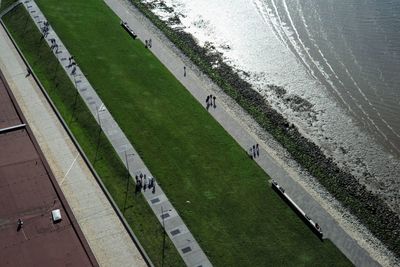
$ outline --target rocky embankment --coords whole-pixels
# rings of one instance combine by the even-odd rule
[[[353,214],[398,257],[400,257],[400,218],[385,202],[362,185],[358,181],[353,175],[339,168],[332,158],[327,157],[318,146],[308,139],[301,135],[299,130],[274,109],[267,102],[248,82],[241,78],[237,71],[224,62],[222,55],[209,45],[201,47],[191,35],[172,25],[179,21],[179,16],[172,21],[163,21],[151,11],[154,7],[139,0],[130,0],[134,5],[147,17],[195,64],[228,95],[233,99],[257,121],[259,125],[274,137],[291,155],[299,164],[313,176],[346,208]],[[286,99],[297,109],[308,109],[310,104],[301,99]],[[268,85],[271,90],[284,95],[286,90],[280,86]]]

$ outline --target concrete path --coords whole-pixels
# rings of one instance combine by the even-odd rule
[[[53,49],[54,53],[72,81],[91,112],[101,126],[103,131],[118,154],[125,166],[129,167],[129,171],[133,177],[141,173],[148,177],[152,175],[150,171],[146,166],[110,113],[78,66],[70,66],[70,54],[50,25],[48,34],[45,39],[50,47],[52,46],[51,40],[54,39],[58,47]],[[162,225],[165,225],[165,229],[187,266],[202,267],[212,266],[207,257],[179,215],[170,202],[160,186],[156,183],[156,189],[154,194],[148,189],[144,195],[151,208]],[[23,3],[39,29],[44,27],[46,19],[36,4],[33,0],[28,0]]]
[[[104,0],[107,5],[124,21],[133,29],[141,40],[152,38],[152,52],[174,75],[203,106],[206,98],[210,94],[217,95],[217,107],[216,109],[210,108],[209,112],[242,147],[247,151],[249,147],[257,143],[262,144],[262,141],[257,138],[243,123],[239,118],[235,117],[229,106],[219,100],[227,97],[210,80],[204,77],[198,69],[190,64],[190,61],[179,52],[159,30],[154,27],[143,15],[126,0]],[[324,231],[326,237],[333,241],[338,248],[357,266],[379,266],[378,262],[363,248],[352,237],[348,235],[333,217],[300,185],[293,179],[293,175],[288,173],[269,152],[266,146],[261,145],[260,150],[261,156],[255,160],[265,171],[270,177],[276,180],[286,189],[289,194],[313,220],[319,223]],[[190,67],[186,67],[186,77],[183,69],[185,65]],[[234,109],[241,109],[237,104]]]
[[[65,196],[82,231],[100,266],[132,266],[143,267],[147,265],[106,197],[86,164],[79,155],[79,153],[32,77],[26,77],[26,67],[4,30],[0,25],[0,67],[4,74],[14,95],[34,134]]]

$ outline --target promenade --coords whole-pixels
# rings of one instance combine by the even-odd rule
[[[136,32],[141,40],[152,38],[153,42],[151,50],[200,103],[204,104],[207,95],[217,95],[217,109],[210,109],[210,113],[241,146],[246,150],[255,143],[260,143],[260,157],[255,160],[266,172],[270,177],[278,181],[295,201],[301,206],[312,219],[320,224],[327,238],[331,239],[340,250],[357,266],[380,266],[373,257],[371,248],[367,251],[359,245],[360,239],[356,240],[345,231],[337,220],[321,206],[315,198],[298,182],[301,177],[297,174],[289,173],[288,168],[281,163],[269,149],[231,109],[241,109],[232,104],[228,105],[222,100],[227,98],[221,91],[207,79],[203,77],[197,69],[189,64],[187,59],[183,56],[142,15],[127,2],[119,0],[105,0],[112,10]],[[60,53],[56,54],[63,66],[70,75],[71,81],[75,83],[80,94],[87,104],[95,118],[99,118],[99,122],[124,163],[127,158],[132,176],[140,172],[152,175],[146,167],[111,116],[109,112],[81,72],[78,67],[75,75],[70,74],[67,60],[70,55],[57,36],[51,28],[47,39],[56,38]],[[202,252],[187,228],[181,221],[179,216],[161,190],[157,190],[156,195],[146,191],[145,197],[162,224],[164,222],[169,236],[186,262],[190,266],[207,266],[208,260],[202,256]],[[38,25],[44,18],[33,1],[28,1],[24,4]],[[183,69],[185,65],[190,67],[186,67],[187,75],[183,76]],[[192,237],[188,242],[185,235]],[[133,157],[125,157],[129,154]]]

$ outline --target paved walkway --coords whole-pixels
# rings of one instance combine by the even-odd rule
[[[93,115],[101,126],[103,131],[118,154],[125,166],[129,166],[129,171],[132,177],[140,173],[152,176],[151,172],[146,166],[118,125],[78,66],[70,66],[70,54],[60,39],[49,25],[49,32],[46,38],[48,45],[52,46],[51,39],[55,40],[59,48],[53,49],[54,53],[76,87],[79,93]],[[207,257],[191,233],[158,184],[156,184],[156,190],[154,194],[149,190],[143,193],[152,210],[156,215],[161,224],[165,225],[166,232],[182,257],[187,266],[202,267],[212,266]],[[24,5],[33,19],[39,29],[44,26],[44,22],[47,21],[43,14],[33,0],[24,1]]]
[[[32,77],[25,77],[27,72],[25,65],[2,27],[0,25],[0,66],[18,103],[30,126],[59,184],[72,211],[100,266],[133,266],[142,267],[147,266],[140,253],[126,230],[86,164],[79,155],[79,153]]]
[[[371,256],[373,251],[368,252],[357,243],[361,240],[356,241],[346,233],[336,220],[293,178],[298,174],[290,174],[281,165],[256,136],[250,132],[240,119],[235,117],[228,106],[223,103],[218,102],[219,99],[224,98],[224,94],[209,81],[200,75],[198,70],[192,67],[186,69],[187,73],[185,78],[183,74],[183,67],[187,61],[145,17],[127,2],[123,0],[105,0],[112,10],[136,32],[141,40],[152,38],[152,51],[159,59],[192,94],[203,105],[206,97],[209,93],[217,94],[217,109],[210,109],[211,115],[222,125],[245,150],[255,143],[261,143],[260,150],[261,155],[256,161],[266,172],[271,177],[279,182],[291,196],[313,220],[319,223],[324,231],[326,237],[332,240],[339,249],[357,266],[380,266]],[[94,116],[97,117],[97,111],[100,106],[99,113],[102,127],[110,139],[123,161],[125,161],[125,150],[128,154],[135,153],[133,157],[128,157],[129,166],[133,169],[149,174],[147,169],[127,141],[125,137],[118,134],[118,128],[96,94],[88,93],[89,89],[86,79],[79,79],[77,83],[80,93],[87,102]],[[181,229],[174,231],[175,227],[170,227],[170,223],[176,216],[176,212],[173,207],[166,221],[166,228],[171,239],[178,248],[182,256],[186,246],[178,238],[180,234],[174,235],[174,233],[182,233]],[[144,194],[161,222],[160,209],[162,203],[164,210],[170,210],[169,206],[164,194],[153,197],[150,193]],[[69,56],[64,47],[60,46],[61,52],[58,56],[65,67],[66,60]],[[77,70],[78,75],[70,79],[74,81],[82,73]],[[41,17],[35,12],[36,20],[40,22]],[[106,129],[105,124],[112,126]],[[183,254],[186,264],[188,262]],[[49,35],[48,39],[53,37]],[[186,226],[183,231],[187,230]]]

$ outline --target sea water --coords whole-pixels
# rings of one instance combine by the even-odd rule
[[[230,65],[246,73],[243,77],[253,85],[254,89],[260,92],[274,108],[299,127],[300,131],[320,146],[327,155],[332,157],[344,168],[352,172],[360,181],[379,193],[394,207],[399,207],[400,171],[400,1],[393,0],[199,0],[167,0],[163,2],[174,11],[159,8],[154,11],[164,19],[177,15],[182,23],[176,26],[193,35],[202,46],[207,42],[212,43]],[[307,109],[296,109],[291,100],[294,95],[301,98],[307,103]],[[269,84],[279,85],[287,90],[283,96],[270,89]]]

